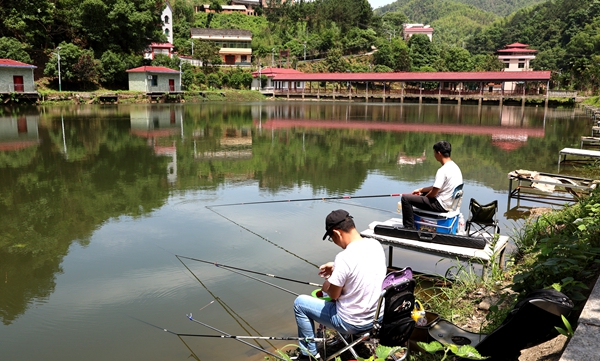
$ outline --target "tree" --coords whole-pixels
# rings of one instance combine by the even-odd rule
[[[411,62],[408,48],[405,42],[399,38],[395,38],[390,41],[382,41],[377,51],[373,54],[374,64],[388,67],[395,71],[409,71],[411,66]]]
[[[348,63],[345,58],[343,58],[341,49],[335,48],[330,50],[327,56],[325,61],[328,72],[345,72],[348,67]]]
[[[93,52],[90,50],[84,50],[77,61],[72,67],[72,72],[75,80],[83,85],[85,89],[88,85],[96,83],[98,79],[98,70],[99,66],[98,62],[94,58]]]
[[[426,66],[433,67],[437,64],[440,58],[438,54],[434,48],[431,42],[427,36],[422,34],[412,35],[408,43],[410,51],[410,55],[412,66],[413,71],[420,71],[420,69]]]
[[[100,62],[101,63],[99,72],[100,74],[100,80],[103,84],[112,85],[117,85],[121,84],[126,83],[127,77],[127,66],[123,58],[116,53],[108,49],[101,57]]]
[[[78,63],[83,52],[79,47],[74,44],[62,42],[59,47],[61,76],[63,82],[74,82],[78,80],[77,75],[75,74],[73,66]],[[57,77],[59,75],[58,70],[58,57],[56,52],[52,52],[50,57],[45,67],[44,72],[45,75]]]
[[[209,64],[218,65],[222,63],[219,53],[220,48],[212,41],[201,41],[193,38],[194,46],[194,54],[193,58],[201,61],[203,68],[207,68]]]
[[[8,37],[0,37],[0,58],[4,58],[22,62],[26,63],[30,63],[32,62],[31,58],[27,52],[30,47],[25,44],[23,44],[14,38]]]
[[[445,71],[458,72],[464,72],[473,70],[472,58],[471,54],[465,49],[458,47],[454,46],[446,49],[442,52],[442,55],[445,66]]]

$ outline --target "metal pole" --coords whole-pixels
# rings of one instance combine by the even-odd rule
[[[306,43],[303,44],[304,48],[304,61],[306,61]]]
[[[61,73],[60,62],[61,58],[60,57],[60,47],[57,47],[57,52],[58,66],[59,84],[59,92],[63,91],[62,90],[61,83]]]

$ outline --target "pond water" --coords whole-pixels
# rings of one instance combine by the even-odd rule
[[[233,335],[296,336],[292,305],[295,295],[210,264],[176,257],[180,255],[309,282],[321,283],[316,267],[333,259],[339,248],[321,240],[325,217],[332,209],[345,208],[354,216],[358,230],[367,229],[369,222],[395,217],[398,197],[388,196],[431,184],[439,164],[433,157],[432,144],[446,138],[453,146],[452,157],[462,169],[465,181],[463,212],[466,216],[470,197],[482,202],[499,200],[501,233],[511,235],[521,224],[528,208],[508,203],[508,173],[516,168],[557,173],[558,150],[579,144],[579,136],[589,134],[590,120],[580,110],[537,107],[299,102],[264,102],[260,103],[224,103],[38,107],[7,111],[0,118],[0,318],[0,360],[113,360],[262,359],[264,354],[235,340],[177,336],[170,333],[219,334],[185,318],[190,313],[199,321]],[[397,250],[393,264],[412,267],[417,271],[440,274],[453,264],[438,257]],[[312,293],[314,286],[261,277],[293,293]],[[261,346],[273,351],[292,341],[260,342]],[[571,174],[575,169],[561,166],[561,172]],[[343,200],[344,194],[361,197]]]

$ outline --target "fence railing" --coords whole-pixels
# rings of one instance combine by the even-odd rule
[[[161,93],[180,92],[181,88],[176,85],[173,87],[167,84],[160,84],[156,86],[148,85],[147,84],[146,91],[148,93]]]
[[[31,85],[27,84],[25,84],[3,83],[5,84],[0,84],[0,93],[32,93],[36,92],[36,88],[34,84]]]
[[[551,97],[559,97],[572,98],[577,96],[577,92],[575,91],[552,90],[551,90],[549,91],[548,92],[548,96]]]

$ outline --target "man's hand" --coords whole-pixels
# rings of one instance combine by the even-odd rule
[[[324,264],[319,267],[319,276],[326,279],[330,277],[334,269],[334,262],[329,262],[325,264]]]

